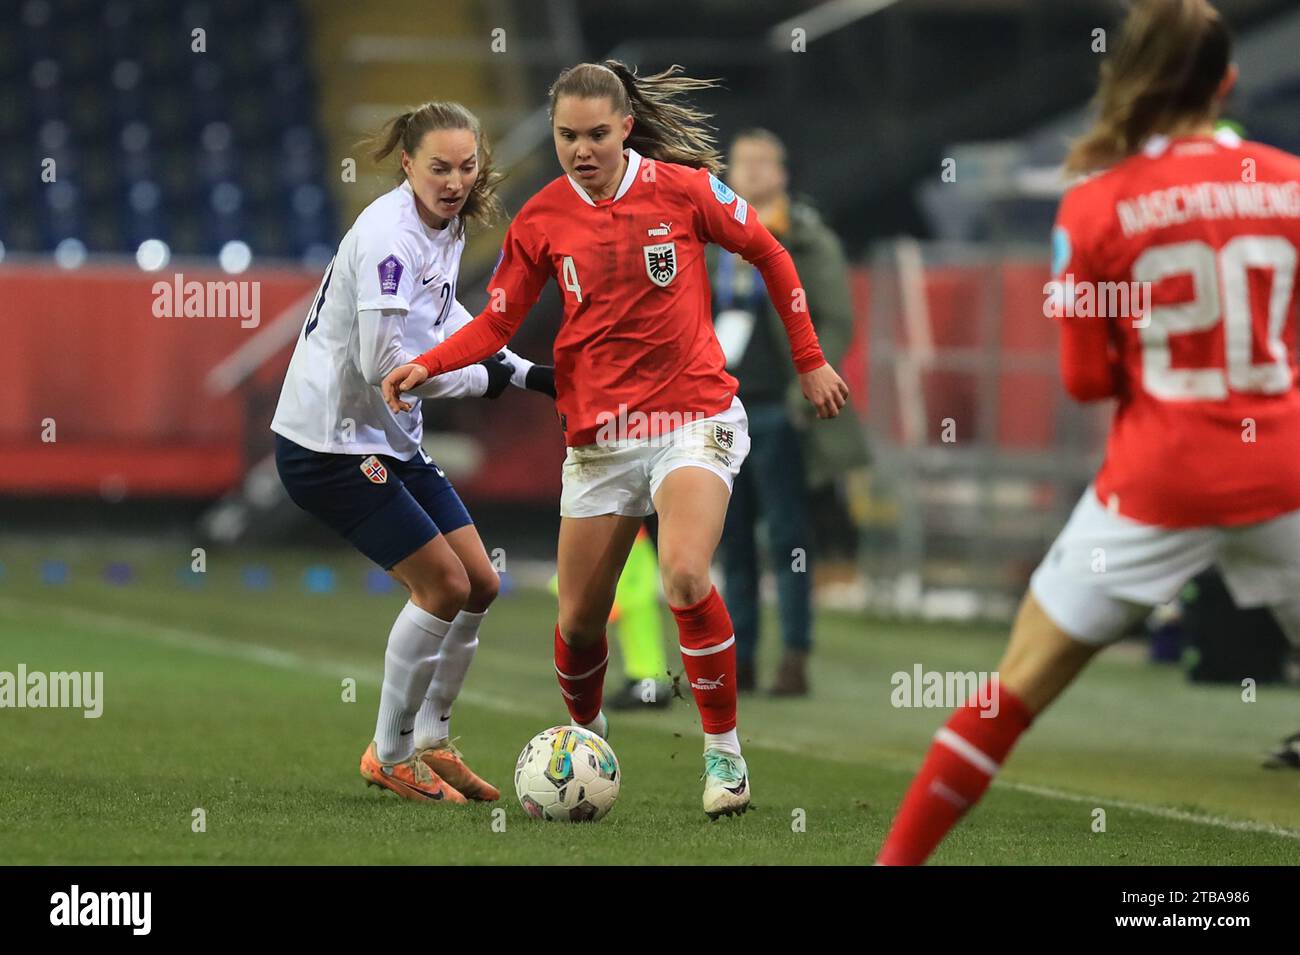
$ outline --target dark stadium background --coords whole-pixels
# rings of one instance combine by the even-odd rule
[[[1011,498],[1053,523],[1091,465],[1100,431],[1061,403],[1051,360],[1052,328],[1033,319],[1057,189],[1038,185],[1094,84],[1097,60],[1086,39],[1094,25],[1114,26],[1117,4],[950,0],[863,3],[842,20],[820,19],[830,5],[786,0],[473,2],[352,4],[332,1],[4,0],[0,4],[0,146],[0,315],[0,512],[7,530],[157,530],[242,542],[328,539],[256,480],[270,448],[267,426],[304,304],[352,217],[390,182],[356,149],[356,141],[401,107],[435,97],[462,100],[482,116],[508,177],[503,196],[510,211],[557,172],[542,110],[546,88],[563,65],[613,54],[649,72],[678,61],[694,74],[723,76],[727,88],[698,98],[715,115],[721,141],[744,126],[767,126],[787,141],[794,188],[817,204],[851,254],[860,330],[843,368],[880,461],[878,496],[859,509],[864,567],[876,574],[908,547],[906,562],[929,590],[937,560],[968,555],[973,544],[919,524],[889,484],[914,471],[933,478],[914,454],[933,444],[945,413],[979,423],[968,451],[1012,451],[1036,477]],[[512,527],[520,549],[544,557],[553,537],[561,444],[551,413],[528,395],[511,393],[499,402],[428,403],[429,430],[462,436],[439,444],[480,522]],[[869,368],[898,366],[896,236],[919,237],[934,353],[911,386],[927,402],[927,433],[908,435],[898,406],[910,398]],[[149,289],[160,278],[223,279],[222,252],[261,288],[261,324],[250,329],[229,318],[154,318]],[[1246,75],[1232,115],[1263,140],[1295,149],[1300,85],[1289,57],[1270,76]],[[1245,39],[1276,36],[1285,2],[1239,0],[1222,4]],[[989,545],[1004,574],[969,585],[1014,593],[1041,540]],[[476,310],[501,228],[472,237],[459,295]],[[544,357],[558,320],[550,293],[515,339],[521,353]],[[136,254],[151,239],[167,244],[166,264],[146,273]],[[1007,476],[972,462],[963,477],[983,488]],[[793,23],[811,30],[803,52],[791,52]],[[1022,363],[998,383],[988,381],[1005,356]],[[956,158],[957,183],[940,183],[940,163]],[[42,440],[44,420],[56,422],[57,441]],[[346,159],[356,160],[356,182],[343,180]],[[1052,467],[1064,442],[1070,467]]]
[[[42,864],[412,861],[508,863],[868,863],[942,713],[890,704],[890,673],[984,671],[996,662],[1016,600],[1098,464],[1111,406],[1076,406],[1060,386],[1055,328],[1042,314],[1052,220],[1064,186],[1058,172],[1069,138],[1082,132],[1101,57],[1094,45],[1115,32],[1125,6],[1111,0],[133,0],[0,0],[0,666],[106,671],[106,718],[32,709],[0,712],[0,860]],[[530,828],[511,798],[508,838],[471,815],[435,818],[368,798],[355,774],[381,676],[383,636],[403,597],[389,579],[287,502],[274,468],[268,427],[291,350],[329,257],[359,211],[394,183],[356,144],[399,110],[433,98],[462,101],[482,118],[502,169],[508,213],[558,172],[545,113],[546,89],[563,66],[608,55],[652,73],[674,63],[726,84],[696,101],[714,115],[721,143],[744,127],[768,127],[787,143],[793,190],[816,205],[848,251],[857,330],[841,368],[873,456],[869,473],[842,476],[816,570],[816,643],[809,700],[743,699],[741,724],[763,807],[738,829],[701,829],[694,761],[700,724],[690,701],[623,717],[615,743],[630,779],[609,822],[577,834]],[[942,848],[938,862],[1062,864],[1294,863],[1298,824],[1295,773],[1259,770],[1266,749],[1295,729],[1295,686],[1265,687],[1243,707],[1237,672],[1296,682],[1279,645],[1262,640],[1243,664],[1242,617],[1204,615],[1224,641],[1189,652],[1189,632],[1169,606],[1100,659],[1022,745],[984,806]],[[504,782],[524,741],[563,715],[550,654],[562,436],[548,401],[513,389],[497,401],[425,402],[427,447],[456,483],[506,573],[458,713],[476,766]],[[1294,0],[1218,0],[1235,32],[1242,77],[1226,115],[1250,137],[1300,153],[1300,9]],[[154,285],[179,279],[257,285],[260,317],[156,317]],[[470,237],[458,297],[476,312],[505,225]],[[511,345],[522,355],[544,358],[558,324],[557,297],[550,288]],[[213,832],[191,839],[190,812],[213,806]],[[1109,808],[1112,835],[1094,834],[1089,812]],[[809,829],[792,841],[791,811],[808,809]],[[339,680],[353,679],[362,707],[340,701]],[[767,630],[763,661],[775,663],[778,640]]]

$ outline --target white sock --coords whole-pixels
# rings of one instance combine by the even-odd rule
[[[376,755],[384,763],[399,762],[411,757],[414,751],[414,722],[424,694],[436,669],[440,647],[452,624],[425,611],[408,601],[399,613],[390,632],[385,655],[384,679],[375,734]]]
[[[734,727],[731,731],[721,734],[704,733],[705,745],[705,750],[715,748],[736,756],[741,755],[741,751],[737,731]]]
[[[437,745],[449,737],[452,706],[458,697],[478,646],[478,631],[486,612],[476,613],[462,610],[454,619],[444,639],[436,668],[415,721],[415,748],[422,749]]]

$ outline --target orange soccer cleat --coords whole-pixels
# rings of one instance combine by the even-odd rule
[[[475,774],[464,762],[462,755],[453,742],[445,740],[436,746],[419,751],[416,755],[432,773],[444,780],[470,800],[485,801],[496,801],[501,797],[498,789]]]
[[[367,781],[367,785],[379,786],[391,790],[403,798],[416,801],[438,801],[463,805],[467,800],[458,790],[444,780],[420,759],[414,756],[399,763],[385,764],[378,759],[373,741],[363,755],[360,765],[360,775]]]

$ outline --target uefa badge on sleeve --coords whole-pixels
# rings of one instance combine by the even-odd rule
[[[650,246],[643,246],[643,251],[647,273],[652,282],[659,287],[666,287],[672,282],[677,272],[677,261],[674,241]]]
[[[390,254],[378,264],[378,270],[380,285],[381,295],[398,295],[403,268],[402,264],[395,256]]]
[[[363,473],[369,481],[375,484],[382,484],[386,483],[388,477],[388,473],[386,468],[376,455],[371,455],[361,463],[360,468]]]

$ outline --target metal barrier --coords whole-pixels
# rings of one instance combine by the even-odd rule
[[[865,423],[872,442],[877,515],[863,553],[863,567],[871,583],[869,605],[879,610],[939,617],[1008,617],[1031,572],[1097,468],[1112,405],[1080,406],[1070,400],[1059,383],[1056,325],[1043,315],[1043,286],[1048,278],[1047,262],[1034,250],[983,245],[921,244],[909,238],[877,246],[871,258],[867,372],[870,390]]]

